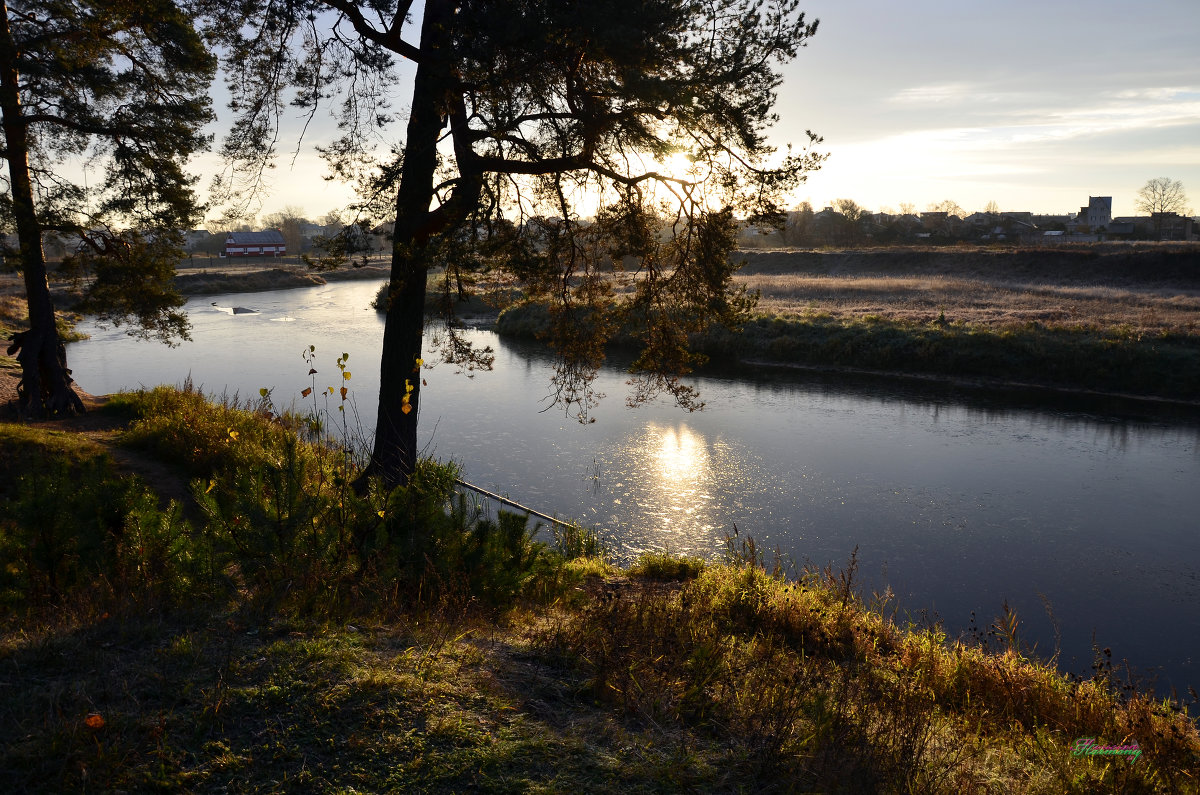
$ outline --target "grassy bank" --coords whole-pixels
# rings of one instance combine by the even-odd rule
[[[843,319],[815,314],[810,316],[755,318],[740,334],[717,329],[697,345],[715,361],[763,361],[834,367],[845,366],[881,371],[1035,384],[1064,389],[1078,389],[1185,400],[1200,400],[1200,336],[1165,333],[1147,336],[1127,327],[1072,329],[1032,323],[998,329],[948,322],[908,323],[873,317]]]
[[[249,292],[317,286],[333,281],[379,279],[388,277],[389,269],[381,264],[331,271],[314,272],[303,266],[281,267],[254,269],[224,269],[181,272],[175,278],[176,287],[185,295]]]
[[[1200,400],[1200,246],[1193,244],[1102,244],[1034,249],[973,247],[742,251],[735,254],[746,263],[734,278],[737,285],[759,293],[758,316],[738,335],[718,329],[693,343],[719,365],[742,362],[854,369],[1090,390],[1191,401]],[[538,339],[550,327],[544,308],[526,305],[507,310],[497,323],[500,334]],[[628,330],[618,341],[619,345],[636,341]]]
[[[1107,327],[1067,327],[1031,322],[998,327],[950,321],[943,315],[923,323],[869,314],[861,316],[835,316],[818,310],[796,315],[757,316],[738,333],[717,327],[693,340],[693,346],[717,364],[758,363],[857,369],[899,374],[912,374],[1087,390],[1190,401],[1200,400],[1200,335],[1163,331],[1147,333],[1126,325]],[[496,325],[500,335],[541,340],[550,326],[546,308],[527,303],[504,311]],[[633,334],[627,332],[617,343],[633,344]]]
[[[1100,649],[1092,678],[1069,678],[1025,653],[1014,616],[1000,616],[986,637],[949,639],[937,628],[898,625],[884,604],[858,594],[854,562],[788,580],[750,543],[733,544],[724,563],[651,556],[620,572],[604,563],[587,533],[578,530],[538,541],[515,518],[483,516],[453,490],[453,469],[427,462],[410,489],[356,498],[345,486],[354,464],[337,445],[321,444],[314,416],[279,415],[266,399],[239,407],[214,405],[193,392],[161,389],[113,398],[105,410],[117,437],[79,434],[69,423],[38,426],[0,424],[0,694],[0,788],[7,792],[80,790],[514,792],[820,791],[825,792],[1200,792],[1200,733],[1182,704],[1141,693]],[[193,487],[177,504],[163,498],[159,481],[132,479],[116,459],[164,462]]]

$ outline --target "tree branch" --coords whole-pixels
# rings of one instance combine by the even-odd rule
[[[420,48],[403,40],[401,35],[405,19],[412,4],[412,0],[405,0],[399,3],[397,10],[388,28],[383,31],[377,29],[366,20],[357,4],[343,0],[325,0],[326,4],[341,13],[351,24],[359,35],[372,42],[417,63],[422,62],[423,54]]]

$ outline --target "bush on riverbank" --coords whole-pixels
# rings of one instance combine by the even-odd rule
[[[1035,323],[999,329],[936,320],[930,323],[909,323],[870,316],[853,320],[812,313],[788,317],[755,317],[738,333],[716,326],[691,341],[695,350],[723,365],[735,363],[764,363],[856,369],[1021,383],[1186,400],[1200,400],[1200,336],[1165,333],[1146,335],[1127,327],[1096,329],[1066,329]],[[550,326],[546,308],[536,304],[524,304],[503,312],[498,322],[497,333],[514,338],[543,339]],[[628,345],[637,341],[632,330],[624,330],[614,343]]]
[[[1200,734],[1178,701],[1161,701],[1130,687],[1100,652],[1093,678],[1076,681],[1025,655],[1014,616],[996,621],[1000,650],[946,638],[938,628],[899,626],[856,592],[854,563],[787,579],[749,543],[734,547],[724,564],[650,555],[622,573],[595,559],[572,561],[530,538],[522,521],[481,516],[453,492],[453,468],[425,462],[409,489],[359,500],[348,489],[345,451],[316,439],[312,418],[279,416],[264,399],[249,406],[216,405],[192,391],[161,388],[113,399],[132,453],[168,462],[193,481],[194,503],[164,506],[147,484],[129,479],[98,444],[74,433],[0,424],[0,540],[5,562],[0,647],[0,788],[5,791],[95,789],[458,791],[640,791],[1199,792]],[[1073,752],[1102,746],[1125,746],[1124,757]]]

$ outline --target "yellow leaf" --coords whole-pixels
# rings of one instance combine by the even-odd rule
[[[381,509],[381,510],[377,511],[377,515],[381,518],[385,518],[386,516],[386,511]]]
[[[405,383],[405,388],[406,394],[414,391],[414,387],[410,381],[406,380]]]
[[[351,374],[349,371],[345,371],[344,373],[343,371],[343,376],[344,380],[350,380],[351,378]]]
[[[230,426],[227,430],[228,435],[231,440],[236,441],[239,435],[239,432],[235,430]]]
[[[329,388],[328,386],[328,394],[332,395],[334,392],[334,387],[330,386]]]
[[[210,479],[208,486],[205,491],[206,494],[211,492],[215,488],[216,484],[215,480]]]
[[[406,414],[410,413],[412,410],[412,406],[406,402],[401,407],[403,413]]]

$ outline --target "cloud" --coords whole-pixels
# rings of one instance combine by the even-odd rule
[[[889,102],[905,105],[916,105],[945,104],[952,103],[957,104],[967,100],[972,96],[971,86],[966,83],[947,83],[911,87],[903,89],[888,98]]]

